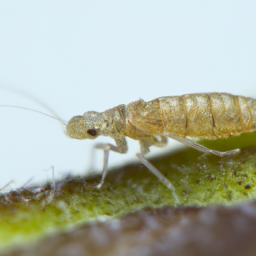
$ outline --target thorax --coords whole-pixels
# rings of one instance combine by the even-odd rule
[[[119,136],[126,136],[125,126],[126,112],[126,107],[124,104],[113,108],[101,113],[103,117],[104,123],[103,121],[102,131],[104,136],[116,137]]]

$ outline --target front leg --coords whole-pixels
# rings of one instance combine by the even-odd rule
[[[102,174],[100,183],[97,186],[96,184],[96,188],[100,188],[103,184],[107,173],[108,164],[109,156],[109,151],[117,152],[122,154],[127,152],[127,143],[124,137],[120,137],[118,138],[114,138],[117,146],[115,146],[111,144],[96,144],[94,147],[94,149],[100,149],[104,151],[104,155],[103,166]]]

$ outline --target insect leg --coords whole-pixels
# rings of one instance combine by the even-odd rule
[[[104,158],[102,174],[100,183],[95,187],[99,189],[103,185],[107,172],[108,163],[109,157],[109,152],[110,150],[115,152],[120,153],[119,149],[118,147],[111,144],[96,144],[94,147],[94,149],[100,149],[104,151]]]
[[[157,169],[148,161],[147,161],[142,153],[137,153],[136,155],[142,163],[143,164],[155,175],[158,179],[170,189],[175,200],[178,205],[180,203],[178,197],[176,193],[175,188],[171,182]]]
[[[185,138],[179,137],[173,134],[169,133],[165,135],[169,137],[178,141],[195,149],[202,152],[206,153],[210,153],[221,157],[224,156],[228,155],[232,155],[239,152],[240,150],[241,149],[237,149],[223,152],[209,149],[187,138]]]

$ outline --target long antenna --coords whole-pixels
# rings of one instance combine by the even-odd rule
[[[27,92],[24,92],[24,91],[12,88],[9,88],[1,86],[0,89],[15,94],[20,95],[29,99],[35,102],[40,105],[47,110],[55,117],[56,117],[55,119],[59,120],[60,122],[66,126],[66,124],[67,122],[60,118],[53,109],[52,109],[45,103],[39,99],[32,95]],[[22,108],[28,110],[34,111],[45,115],[53,118],[52,116],[46,114],[39,111],[36,111],[34,110],[21,107],[17,107],[20,108]],[[11,106],[14,107],[16,106]]]
[[[47,114],[40,111],[24,107],[19,106],[7,105],[0,105],[0,107],[5,107],[16,108],[20,109],[27,110],[41,114],[49,117],[59,121],[60,122],[64,125],[66,126],[67,125],[67,121],[63,120],[58,117],[55,117]]]

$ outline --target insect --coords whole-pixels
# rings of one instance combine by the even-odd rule
[[[108,136],[114,139],[116,145],[108,144],[96,144],[94,148],[104,150],[104,160],[101,180],[97,187],[100,188],[103,184],[106,176],[110,150],[122,154],[126,153],[128,149],[125,137],[129,137],[139,141],[141,152],[136,154],[140,161],[162,182],[170,189],[177,203],[180,203],[172,183],[145,158],[150,146],[163,147],[167,145],[167,138],[171,138],[202,152],[206,153],[210,153],[221,157],[238,153],[240,149],[236,149],[224,152],[209,149],[192,140],[206,139],[211,140],[218,139],[224,139],[230,136],[237,136],[243,133],[251,132],[256,130],[256,100],[251,98],[241,96],[237,96],[226,93],[199,93],[195,94],[187,94],[180,96],[160,97],[148,102],[146,102],[141,99],[126,105],[123,104],[100,113],[93,111],[85,112],[83,115],[75,116],[67,122],[57,117],[52,117],[57,119],[66,126],[66,133],[70,138],[82,140],[85,139],[96,139],[99,135]]]

